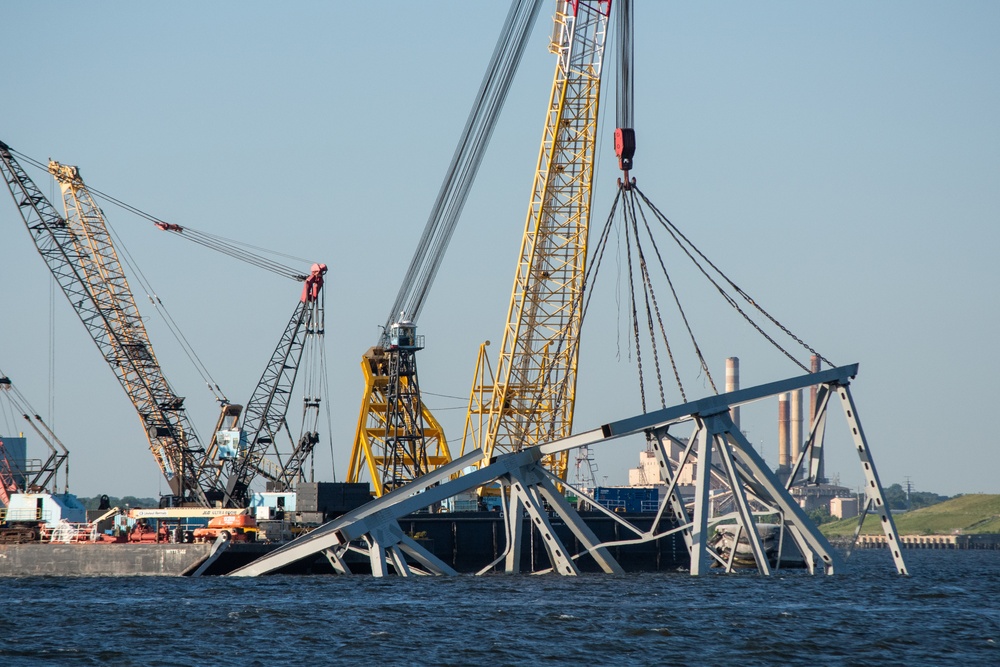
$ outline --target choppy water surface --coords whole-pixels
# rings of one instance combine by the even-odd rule
[[[789,571],[770,579],[751,574],[692,577],[683,573],[567,578],[529,575],[375,580],[367,577],[270,577],[258,579],[74,578],[29,578],[0,580],[0,665],[229,665],[420,664],[437,665],[546,663],[550,664],[769,665],[1000,665],[1000,551],[906,551],[911,577],[898,577],[886,552],[861,551],[850,558],[850,573],[829,577]]]

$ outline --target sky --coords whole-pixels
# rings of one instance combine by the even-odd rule
[[[718,266],[791,331],[837,365],[861,363],[851,388],[882,482],[948,495],[1000,491],[1000,451],[987,432],[964,430],[970,416],[985,424],[1000,366],[997,355],[1000,230],[1000,5],[994,2],[689,3],[637,0],[635,12],[635,169],[638,186]],[[344,479],[362,394],[361,356],[375,342],[426,220],[507,11],[506,2],[426,2],[3,3],[5,104],[0,109],[0,139],[27,156],[78,165],[87,184],[164,220],[328,264],[326,336],[333,423],[315,458],[317,480]],[[427,343],[418,360],[424,396],[457,452],[479,344],[490,338],[496,355],[507,309],[555,62],[547,50],[553,5],[546,3],[451,247],[418,323]],[[8,194],[0,194],[0,366],[71,451],[70,490],[80,495],[155,495],[167,491],[131,405],[62,294],[56,292]],[[154,230],[152,224],[105,203],[107,219],[231,401],[248,398],[299,297],[301,286]],[[641,413],[623,271],[608,259],[582,337],[575,423],[578,431]],[[722,384],[726,357],[739,356],[744,388],[802,372],[763,341],[679,263],[676,278],[715,381]],[[147,327],[165,374],[205,441],[218,413],[215,402],[155,311],[146,308]],[[591,229],[602,226],[615,193],[613,49],[608,50]],[[854,489],[864,480],[840,413],[831,412],[826,472]],[[645,444],[628,440],[600,445],[593,453],[600,483],[623,484]],[[745,408],[741,427],[769,463],[777,464],[776,402]],[[707,395],[712,388],[694,371],[685,384],[689,399]],[[58,190],[47,175],[24,166],[60,210]],[[0,435],[21,429],[0,417]]]

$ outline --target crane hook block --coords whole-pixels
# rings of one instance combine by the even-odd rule
[[[303,302],[310,302],[316,300],[324,283],[323,276],[327,273],[328,269],[327,265],[319,263],[312,264],[310,276],[305,279],[303,289],[301,300]]]
[[[162,221],[158,221],[154,223],[156,227],[164,231],[172,231],[180,233],[184,231],[184,228],[181,226],[176,224],[168,223]]]
[[[636,145],[634,128],[616,128],[614,133],[615,143],[615,152],[619,159],[619,166],[624,171],[630,171],[632,168],[632,161],[635,153]]]

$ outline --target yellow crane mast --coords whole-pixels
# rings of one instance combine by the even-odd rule
[[[569,435],[572,429],[594,165],[601,74],[611,1],[607,0],[571,0],[558,3],[551,46],[558,59],[511,299],[495,374],[487,360],[485,343],[481,348],[464,430],[462,452],[481,447],[487,464],[493,456]],[[568,455],[564,451],[545,465],[565,480]]]

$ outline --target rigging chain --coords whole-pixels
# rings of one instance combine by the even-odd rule
[[[640,259],[640,267],[642,271],[644,284],[644,290],[647,294],[646,299],[647,321],[648,322],[651,345],[653,351],[661,402],[661,407],[666,407],[666,403],[659,363],[655,334],[649,302],[651,298],[656,314],[656,318],[682,399],[686,403],[687,399],[669,340],[667,336],[645,257],[642,247],[638,242],[639,234],[635,212],[635,202],[634,197],[627,197],[627,210],[631,216],[631,223],[634,235],[637,240],[637,249]],[[657,249],[654,241],[654,249]]]
[[[793,362],[807,372],[811,371],[796,359],[757,323],[702,265],[699,257],[742,297],[790,338],[832,367],[831,363],[774,318],[727,276],[664,216],[634,183],[621,185],[597,244],[596,256],[584,279],[585,298],[584,313],[588,310],[593,293],[593,286],[601,265],[619,205],[622,205],[625,222],[626,243],[633,337],[636,343],[636,355],[643,412],[646,412],[644,371],[639,333],[639,317],[633,270],[632,240],[634,236],[644,295],[647,321],[661,399],[665,404],[653,321],[654,315],[659,326],[682,398],[686,402],[686,396],[665,329],[649,270],[649,266],[641,243],[638,222],[640,216],[662,272],[666,279],[702,369],[706,374],[714,392],[718,391],[682,305],[655,238],[642,203],[647,206],[674,241],[730,305],[764,338]]]
[[[743,311],[731,296],[727,294],[715,280],[711,278],[704,269],[677,238],[678,235],[741,296],[751,305],[789,337],[829,366],[834,367],[832,363],[779,322],[762,308],[759,304],[740,288],[713,263],[656,208],[643,192],[633,185],[637,193],[650,208],[664,227],[705,276],[720,292],[727,301],[766,339],[792,361],[806,372],[810,372],[809,368],[800,362],[772,338]]]
[[[631,314],[633,329],[633,335],[636,345],[636,358],[637,364],[642,412],[646,414],[647,410],[645,396],[645,388],[638,323],[638,318],[635,301],[635,294],[632,265],[632,253],[630,240],[630,231],[627,222],[625,225],[625,235],[629,286],[630,292]]]

